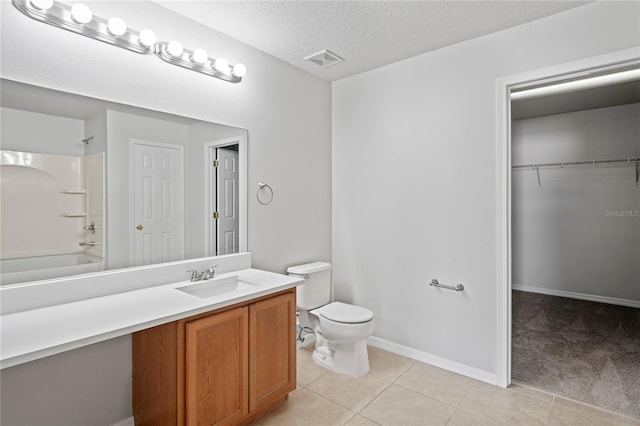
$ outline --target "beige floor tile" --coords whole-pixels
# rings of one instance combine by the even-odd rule
[[[291,394],[289,400],[251,424],[260,425],[309,425],[326,426],[347,424],[352,426],[445,424],[448,420],[447,426],[464,425],[530,425],[539,424],[587,426],[594,425],[629,425],[640,426],[640,421],[589,405],[561,397],[517,382],[506,390],[380,349],[369,346],[369,357],[371,369],[369,374],[359,378],[338,375],[314,362],[311,357],[312,352],[306,349],[298,349],[298,389]]]
[[[363,408],[388,387],[391,383],[385,381],[374,375],[368,374],[364,376],[355,378],[330,372],[312,383],[308,389],[355,412],[359,412]]]
[[[596,425],[609,426],[614,424],[601,419],[590,416],[584,413],[566,408],[555,404],[552,409],[548,425],[565,425],[572,426],[576,425],[585,426],[592,426]]]
[[[498,420],[488,416],[486,413],[475,414],[462,409],[458,408],[453,414],[446,426],[476,426],[487,425],[495,426],[499,424]]]
[[[457,407],[463,400],[468,391],[479,386],[486,386],[486,384],[470,378],[436,367],[421,362],[417,362],[412,366],[396,380],[395,384],[415,391],[429,397],[446,403]]]
[[[554,394],[547,392],[514,382],[509,386],[508,390],[515,392],[541,400],[547,402],[553,402]]]
[[[302,349],[297,349],[297,383],[302,386],[307,386],[329,372],[330,370],[316,363],[312,358],[312,352]]]
[[[558,406],[570,409],[592,417],[594,417],[619,425],[631,425],[640,426],[640,419],[634,419],[624,416],[583,403],[558,396],[556,396],[554,400],[554,407]]]
[[[368,351],[370,367],[370,371],[369,374],[375,375],[387,382],[393,382],[412,365],[416,362],[415,360],[374,347],[368,345]]]
[[[379,424],[367,418],[360,415],[356,415],[345,425],[348,426],[379,426]]]
[[[362,415],[382,425],[386,426],[439,425],[445,425],[455,410],[455,408],[451,406],[424,396],[420,394],[396,385],[392,385],[361,411]]]
[[[354,415],[354,413],[306,389],[302,388],[290,394],[289,400],[260,417],[256,420],[260,425],[267,426],[271,425],[284,426],[291,425],[322,426],[345,425]]]
[[[471,390],[466,394],[465,399],[459,407],[476,415],[483,415],[487,417],[495,419],[499,424],[526,424],[530,425],[539,424],[545,424],[548,420],[551,409],[551,403],[513,392],[494,386],[483,384],[484,385]]]

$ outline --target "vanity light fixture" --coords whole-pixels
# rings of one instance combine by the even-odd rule
[[[195,49],[192,54],[190,59],[193,62],[201,65],[206,63],[208,59],[208,56],[206,51],[202,49]]]
[[[236,64],[235,66],[234,64],[232,71],[232,75],[236,76],[241,78],[242,77],[246,74],[247,70],[245,65],[241,64]]]
[[[213,66],[216,71],[227,74],[230,72],[229,65],[228,61],[226,59],[222,58],[217,58],[219,59],[216,59]]]
[[[108,20],[107,25],[107,29],[110,34],[117,37],[126,34],[127,29],[126,23],[121,19],[117,17],[113,17]]]
[[[41,10],[46,10],[52,7],[53,5],[53,0],[31,0],[30,4],[31,3],[34,8]]]
[[[173,40],[167,44],[167,51],[171,56],[175,57],[179,57],[183,54],[184,50],[183,46],[180,42]]]
[[[235,75],[224,58],[213,59],[203,56],[207,54],[201,49],[197,49],[193,51],[183,48],[180,51],[173,42],[158,42],[156,45],[156,55],[166,62],[185,68],[189,69],[230,82],[236,83],[242,81],[242,75]],[[237,64],[233,67],[242,70],[245,65]],[[226,64],[226,69],[221,65],[217,66],[215,64]]]
[[[113,17],[106,19],[94,15],[89,7],[82,3],[75,3],[70,6],[54,0],[12,0],[13,5],[24,14],[36,20],[104,42],[141,54],[154,54],[166,62],[230,82],[238,84],[246,73],[246,67],[242,64],[231,65],[223,58],[210,58],[204,49],[187,50],[179,41],[163,42],[158,42],[155,34],[150,29],[144,29],[139,32],[127,27],[125,21],[118,17]]]
[[[154,32],[148,29],[142,29],[139,34],[139,38],[138,42],[141,46],[146,47],[153,47],[155,44],[157,40],[156,36]]]
[[[71,16],[73,20],[79,24],[85,24],[89,23],[93,19],[93,15],[89,7],[81,3],[76,3],[71,6]]]

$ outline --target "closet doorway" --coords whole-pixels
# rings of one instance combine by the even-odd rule
[[[640,75],[637,80],[561,94],[527,99],[511,99],[512,195],[512,378],[575,399],[640,418],[640,297],[640,191],[636,183],[636,167],[640,158]]]
[[[602,86],[522,99],[515,93],[537,87],[545,90],[559,82],[578,81],[594,76],[614,74],[639,67],[637,52],[623,51],[618,54],[502,79],[498,86],[508,94],[502,103],[507,122],[502,124],[499,147],[501,153],[503,178],[499,183],[504,212],[499,221],[499,235],[501,239],[499,297],[504,309],[503,338],[500,342],[498,378],[501,385],[508,386],[512,380],[634,417],[640,418],[640,310],[640,194],[637,166],[640,155],[640,76]]]

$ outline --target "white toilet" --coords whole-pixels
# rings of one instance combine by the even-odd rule
[[[365,375],[369,370],[369,363],[366,343],[366,339],[373,333],[374,327],[373,312],[365,308],[340,302],[329,303],[331,299],[331,264],[324,262],[315,262],[307,264],[289,267],[287,271],[289,275],[298,276],[305,279],[305,283],[297,287],[297,306],[300,325],[312,329],[315,336],[315,349],[313,353],[313,359],[318,363],[337,373],[354,377]]]

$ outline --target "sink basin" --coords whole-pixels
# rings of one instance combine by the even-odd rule
[[[248,289],[256,286],[256,284],[241,280],[238,276],[230,276],[226,277],[216,278],[176,288],[178,290],[202,298],[207,298],[216,296],[227,293]]]

